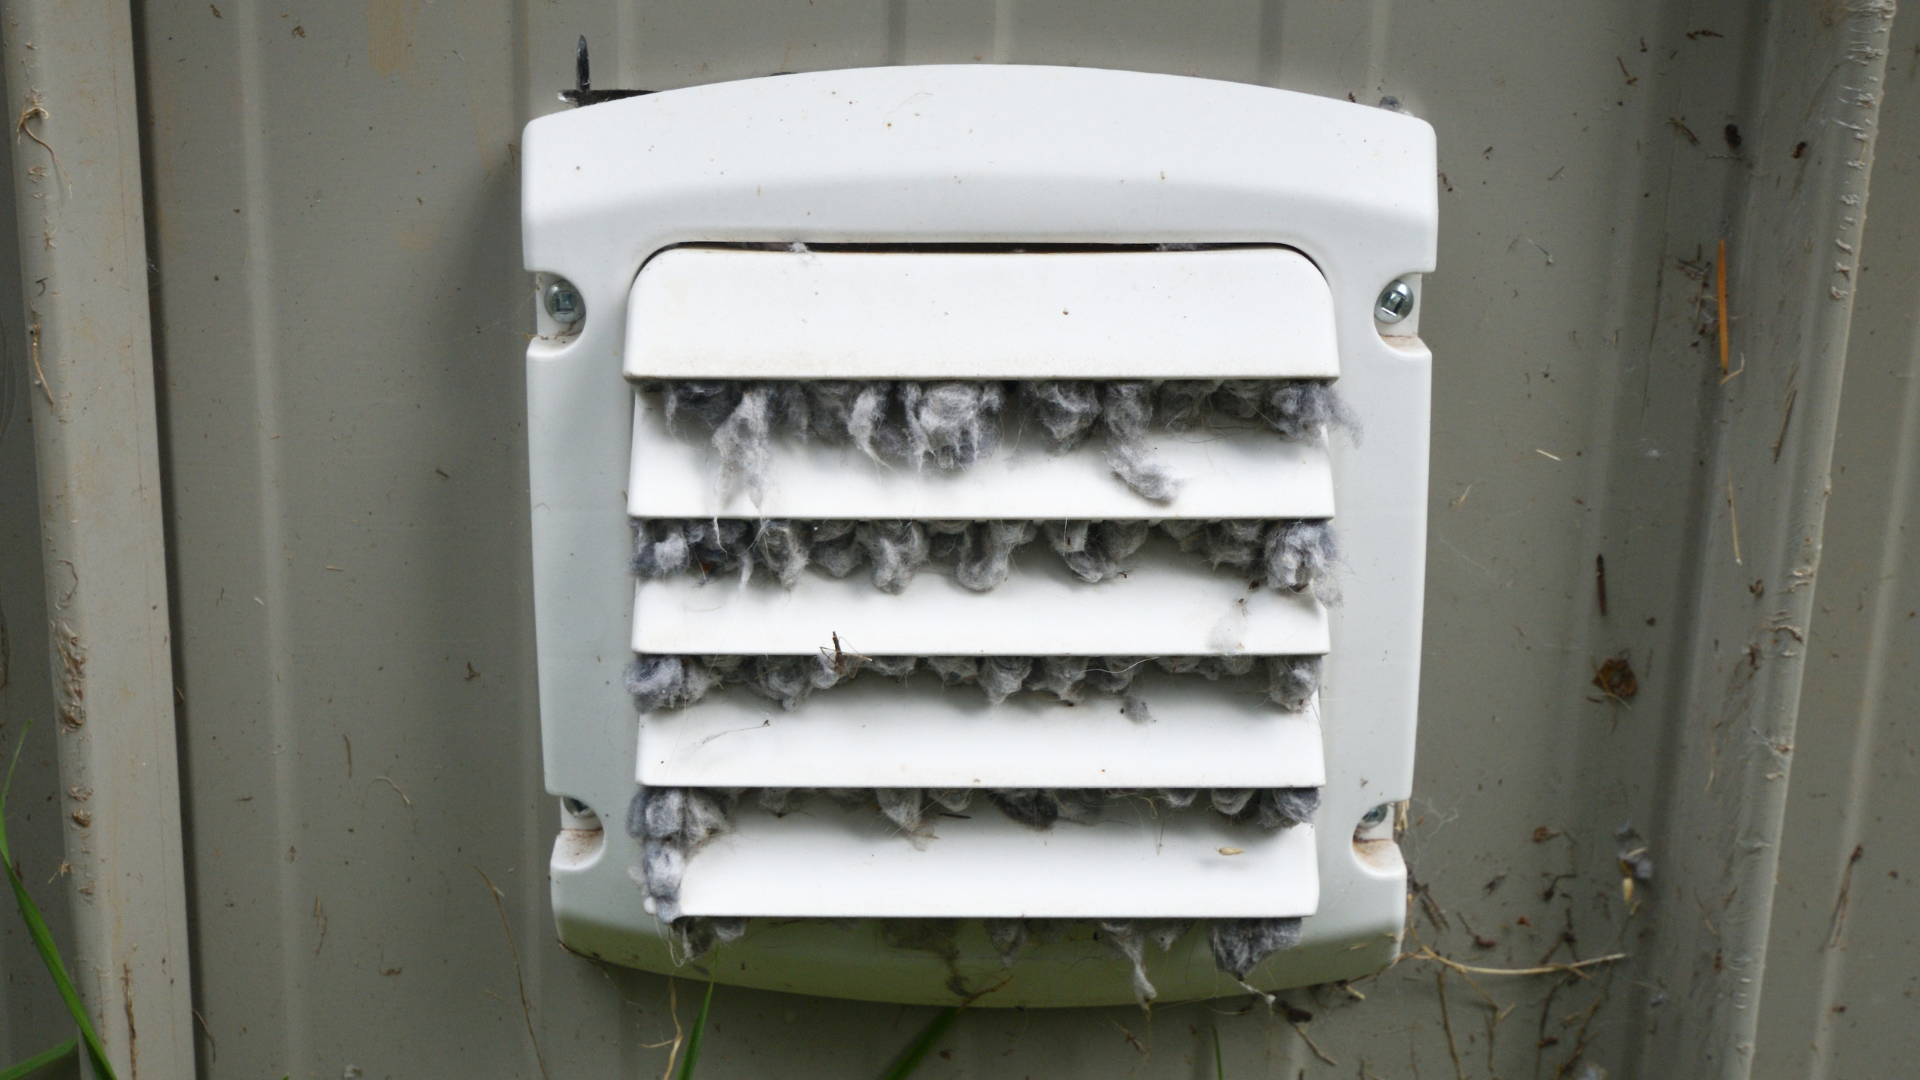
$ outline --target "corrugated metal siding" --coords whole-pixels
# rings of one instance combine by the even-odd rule
[[[230,0],[145,8],[141,28],[174,564],[203,1069],[210,1077],[637,1074],[662,1067],[674,1031],[667,980],[592,966],[554,944],[543,870],[556,816],[541,788],[529,618],[521,360],[531,298],[519,267],[515,139],[570,81],[574,35],[594,41],[598,84],[660,88],[781,71],[882,63],[1001,61],[1125,67],[1255,81],[1370,101],[1394,94],[1441,135],[1442,245],[1421,325],[1437,356],[1424,726],[1409,834],[1417,941],[1474,964],[1505,967],[1616,951],[1655,956],[1655,928],[1719,899],[1661,894],[1634,914],[1621,901],[1615,830],[1647,833],[1658,861],[1719,856],[1665,851],[1653,820],[1676,780],[1660,764],[1686,718],[1681,675],[1703,529],[1718,372],[1696,315],[1701,285],[1683,270],[1726,233],[1739,180],[1758,167],[1723,138],[1759,80],[1758,16],[1741,4],[1533,4],[977,2],[449,3],[385,0],[304,11]],[[1499,1010],[1462,981],[1411,961],[1358,987],[1292,994],[1316,1018],[1300,1026],[1243,1004],[963,1016],[926,1076],[1190,1076],[1209,1072],[1216,1025],[1229,1075],[1449,1075],[1565,1076],[1576,1058],[1636,1076],[1645,1030],[1663,1022],[1649,966],[1487,984]],[[719,990],[702,1077],[875,1075],[928,1011]],[[1640,674],[1641,694],[1627,707],[1592,701],[1593,664],[1624,649]],[[1594,555],[1607,555],[1610,613],[1595,610]],[[691,1020],[693,983],[678,981],[681,1019]]]
[[[27,740],[5,809],[9,845],[26,883],[62,947],[71,955],[70,919],[65,888],[54,707],[48,659],[48,617],[40,546],[39,507],[29,395],[42,393],[32,374],[32,355],[27,334],[13,313],[21,311],[18,261],[0,258],[0,390],[0,770],[4,770],[21,738]],[[69,1037],[65,1011],[8,893],[0,907],[0,1060],[10,1064],[41,1052]],[[0,250],[17,250],[11,170],[0,171]]]
[[[1808,663],[1773,923],[1755,1076],[1812,1080],[1902,1075],[1919,1056],[1920,958],[1920,833],[1920,616],[1920,550],[1914,546],[1920,518],[1920,230],[1910,210],[1920,198],[1920,126],[1920,22],[1901,21],[1890,45],[1888,93],[1848,364],[1818,612],[1811,626]]]

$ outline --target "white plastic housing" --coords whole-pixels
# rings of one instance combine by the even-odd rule
[[[1373,300],[1386,283],[1433,269],[1437,209],[1433,131],[1408,116],[1276,90],[1187,78],[1077,69],[978,66],[869,69],[714,84],[556,114],[531,123],[525,135],[524,246],[530,271],[572,281],[585,299],[585,322],[564,329],[544,317],[529,350],[530,471],[542,729],[549,791],[592,806],[611,827],[589,839],[563,832],[551,864],[556,921],[568,947],[617,963],[672,971],[674,960],[627,873],[639,852],[617,824],[639,777],[754,787],[753,776],[953,776],[1009,758],[1007,785],[1080,786],[1103,768],[1135,778],[1226,775],[1216,786],[1325,785],[1317,824],[1268,835],[1194,815],[1149,849],[1137,824],[1007,830],[991,810],[936,824],[926,852],[818,799],[803,816],[743,815],[738,830],[692,858],[681,900],[687,912],[769,913],[770,882],[787,914],[1167,914],[1310,914],[1301,945],[1261,966],[1250,981],[1271,988],[1361,976],[1391,961],[1404,917],[1404,869],[1391,843],[1350,841],[1367,810],[1410,794],[1421,618],[1430,362],[1414,317],[1388,328],[1373,322]],[[1212,683],[1155,700],[1156,724],[1121,731],[1107,709],[951,699],[874,739],[895,684],[862,681],[821,694],[793,714],[736,693],[639,724],[619,677],[633,645],[710,644],[720,623],[798,652],[824,646],[822,631],[907,636],[915,627],[878,615],[869,598],[943,604],[953,584],[935,575],[890,598],[861,582],[806,581],[791,595],[662,581],[636,591],[626,571],[629,511],[642,516],[1025,517],[1337,517],[1344,604],[1325,610],[1198,570],[1104,583],[1079,593],[1108,646],[1197,646],[1195,652],[1325,651],[1326,675],[1316,714],[1236,713]],[[1007,452],[958,478],[853,467],[835,449],[781,447],[767,498],[719,505],[705,449],[659,424],[658,402],[631,392],[622,374],[684,375],[706,373],[952,377],[1213,377],[1334,371],[1366,438],[1328,453],[1249,431],[1206,440],[1157,437],[1163,457],[1190,481],[1173,505],[1148,504],[1101,474],[1097,450],[1050,460]],[[998,956],[969,928],[953,966],[827,922],[767,922],[728,948],[717,978],[768,988],[902,1001],[951,1002],[954,972],[1001,976]],[[1078,938],[1029,950],[985,1005],[1073,1005],[1131,1001],[1127,968]],[[1148,967],[1164,1001],[1237,992],[1196,933]],[[983,601],[1018,616],[1056,584],[1044,553]],[[945,295],[974,301],[965,332],[948,336],[912,281],[937,261]],[[901,908],[899,880],[920,873],[957,897],[948,908]],[[1074,866],[1094,867],[1127,912],[1087,900]],[[1025,650],[948,634],[915,642],[967,653]],[[1223,744],[1241,749],[1232,772],[1205,773]],[[1223,283],[1195,291],[1188,279],[1232,264]],[[989,300],[1010,314],[1004,329],[981,328]],[[889,296],[905,305],[883,319],[860,306]],[[1238,251],[1142,251],[1161,245],[1232,245]],[[1026,627],[1035,651],[1071,644]],[[981,753],[968,737],[1005,741],[1000,756]],[[675,316],[673,291],[687,292],[693,318]],[[889,343],[858,332],[861,324],[888,327]],[[1119,280],[1143,291],[1116,302]]]

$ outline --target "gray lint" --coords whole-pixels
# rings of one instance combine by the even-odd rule
[[[922,789],[904,789],[882,788],[875,789],[874,793],[880,812],[903,830],[911,831],[920,827],[925,799]]]
[[[1357,443],[1359,436],[1358,423],[1330,383],[1304,380],[1224,380],[1206,399],[1197,421],[1187,426],[1207,425],[1222,416],[1238,420],[1263,422],[1284,437],[1296,439],[1312,438],[1332,429],[1344,430]]]
[[[976,681],[980,671],[981,659],[976,657],[929,657],[922,662],[940,678],[943,684],[950,687],[971,684]]]
[[[790,587],[797,584],[809,561],[809,544],[811,530],[805,524],[789,521],[771,520],[760,522],[752,542],[752,556],[755,561],[767,567],[783,586]]]
[[[796,809],[807,793],[790,788],[763,788],[758,792],[757,801],[761,808],[777,816],[784,816]]]
[[[1155,458],[1146,441],[1153,414],[1153,385],[1145,382],[1117,382],[1103,385],[1101,389],[1102,418],[1107,432],[1106,462],[1112,472],[1137,493],[1150,500],[1166,503],[1176,496],[1181,485],[1164,463]]]
[[[1168,673],[1178,675],[1198,675],[1215,682],[1224,677],[1238,677],[1251,673],[1256,661],[1255,657],[1244,655],[1205,655],[1156,658],[1155,664]]]
[[[1052,800],[1057,807],[1059,819],[1078,824],[1090,825],[1099,823],[1105,816],[1105,807],[1110,802],[1138,796],[1135,792],[1110,792],[1097,790],[1072,788],[1047,790],[1041,794],[1040,798]]]
[[[1289,712],[1296,712],[1305,708],[1319,688],[1322,662],[1322,658],[1317,656],[1301,657],[1269,657],[1266,662],[1268,670],[1268,694],[1273,702]]]
[[[1031,657],[986,657],[981,660],[976,682],[991,704],[999,704],[1014,693],[1022,689],[1035,666]]]
[[[809,555],[811,561],[836,578],[844,578],[850,575],[866,558],[854,535],[854,523],[849,521],[822,521],[811,524],[812,546]]]
[[[1289,439],[1314,439],[1337,427],[1357,438],[1357,425],[1330,382],[1313,380],[977,381],[766,381],[642,380],[639,390],[662,392],[668,422],[684,421],[709,431],[719,460],[718,485],[724,497],[744,489],[757,504],[764,492],[771,464],[770,441],[777,436],[853,445],[881,464],[961,470],[997,451],[1009,403],[1021,428],[1038,432],[1056,453],[1074,449],[1098,432],[1107,440],[1106,462],[1118,477],[1146,498],[1163,502],[1177,494],[1178,480],[1148,452],[1146,437],[1150,430],[1259,425]]]
[[[872,579],[874,586],[890,593],[899,593],[909,584],[917,571],[929,562],[928,547],[925,530],[919,523],[908,521],[877,521],[856,523],[854,532],[856,541],[865,552],[873,567]]]
[[[1084,657],[1049,657],[1040,659],[1028,681],[1027,685],[1037,692],[1047,694],[1061,701],[1076,705],[1082,698],[1082,688],[1086,681],[1088,659]]]
[[[1004,388],[999,383],[938,383],[927,386],[914,410],[910,427],[918,431],[922,444],[918,449],[937,467],[944,470],[959,469],[992,455],[998,447],[1000,436],[1000,416],[1005,400]]]
[[[765,382],[747,385],[734,411],[714,430],[712,441],[719,458],[719,489],[724,498],[743,488],[756,505],[762,500],[771,462],[771,433],[769,401],[773,393],[773,387]]]
[[[1015,822],[1037,829],[1048,829],[1060,818],[1059,805],[1047,792],[1030,789],[1010,789],[986,792],[993,806]]]
[[[1116,695],[1126,694],[1143,666],[1149,662],[1148,658],[1128,657],[1090,658],[1085,674],[1088,687],[1095,691]]]
[[[1153,523],[1145,521],[1060,521],[1044,523],[1043,530],[1049,548],[1061,557],[1071,571],[1085,582],[1096,583],[1119,575],[1128,565],[1122,561],[1131,557],[1145,543]]]
[[[1005,581],[1009,574],[1011,556],[1017,549],[1033,540],[1037,530],[1034,523],[1022,521],[990,521],[972,522],[941,520],[924,522],[929,538],[929,561],[934,565],[950,569],[956,581],[973,591],[987,591]]]
[[[1248,676],[1264,665],[1267,698],[1286,712],[1298,712],[1309,704],[1320,685],[1321,657],[1186,656],[1182,657],[874,657],[823,653],[793,656],[678,656],[638,654],[625,670],[624,683],[640,713],[690,706],[717,689],[741,685],[791,710],[799,708],[814,692],[828,690],[865,675],[905,679],[924,667],[947,687],[976,687],[995,705],[1022,691],[1069,703],[1079,703],[1089,692],[1120,696],[1124,713],[1140,723],[1152,718],[1146,701],[1129,691],[1136,671],[1149,661],[1170,675],[1202,677],[1210,681]]]
[[[642,713],[662,708],[679,708],[699,700],[712,689],[721,684],[717,669],[696,661],[684,661],[678,657],[640,654],[628,665],[624,673],[625,688],[633,697],[637,707]]]
[[[1214,413],[1209,401],[1221,386],[1221,380],[1174,380],[1161,384],[1158,403],[1158,421],[1170,430],[1184,431],[1202,427]]]
[[[642,788],[637,792],[628,812],[628,833],[642,840],[642,867],[630,873],[654,902],[656,915],[670,923],[678,917],[678,893],[687,859],[715,836],[731,828],[731,812],[738,795],[714,789]]]
[[[1253,798],[1254,792],[1250,789],[1212,789],[1211,794],[1211,804],[1213,809],[1224,816],[1231,818],[1240,814]]]
[[[1195,920],[1148,920],[1140,923],[1142,931],[1163,953],[1170,952],[1175,944],[1195,925]]]
[[[1265,567],[1268,583],[1275,588],[1297,593],[1311,592],[1324,602],[1335,603],[1338,599],[1338,591],[1334,583],[1332,567],[1338,553],[1331,525],[1325,521],[1293,521],[1280,524],[1268,530],[1264,543]]]
[[[877,461],[902,460],[917,468],[923,463],[926,441],[910,426],[922,394],[918,383],[868,383],[859,389],[850,414],[848,432],[855,445]]]
[[[1132,920],[1100,921],[1098,926],[1110,949],[1131,964],[1133,991],[1137,1003],[1145,1009],[1157,996],[1157,991],[1146,975],[1144,961],[1145,939]]]
[[[1131,964],[1133,989],[1136,1002],[1145,1009],[1157,998],[1157,991],[1145,972],[1145,948],[1148,943],[1156,945],[1164,955],[1195,925],[1195,920],[1099,920],[1096,925],[1100,936],[1104,938],[1112,952]],[[1003,962],[1012,963],[1003,950]]]
[[[926,793],[928,798],[946,812],[956,814],[964,813],[971,804],[972,789],[961,788],[959,789],[929,789]]]
[[[1096,384],[1082,382],[1043,381],[1021,383],[1017,399],[1028,416],[1046,436],[1050,449],[1057,453],[1075,449],[1088,439],[1100,417],[1101,406]]]
[[[1020,951],[1027,946],[1029,938],[1027,921],[1019,918],[983,919],[983,928],[990,944],[1000,955],[1004,966],[1011,968]]]
[[[1320,793],[1316,788],[1264,789],[1255,804],[1253,823],[1264,829],[1274,829],[1311,821],[1319,809]]]
[[[1273,919],[1248,919],[1214,920],[1211,927],[1211,948],[1216,967],[1243,983],[1258,964],[1274,953],[1294,947],[1298,943],[1302,929],[1302,920],[1298,918],[1277,918]]]
[[[902,591],[922,568],[935,567],[973,591],[988,591],[1007,580],[1014,552],[1041,539],[1080,580],[1095,584],[1124,574],[1155,528],[1212,567],[1251,578],[1282,592],[1310,593],[1330,604],[1339,598],[1334,579],[1337,547],[1331,523],[1323,520],[1110,520],[864,521],[724,518],[720,519],[635,519],[631,572],[644,581],[690,574],[705,580],[748,577],[762,569],[788,588],[797,583],[809,564],[839,579],[867,565],[874,585],[893,594]]]
[[[681,917],[671,922],[672,937],[683,962],[699,959],[719,945],[733,942],[744,936],[749,925],[745,917]]]
[[[717,429],[725,422],[741,401],[743,384],[731,381],[676,381],[663,395],[667,419],[671,422],[684,415],[697,421],[709,429]]]

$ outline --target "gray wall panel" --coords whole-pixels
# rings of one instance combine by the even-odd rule
[[[689,4],[371,2],[299,13],[233,0],[217,6],[153,5],[144,14],[161,348],[164,352],[201,1005],[207,1075],[538,1075],[506,933],[480,872],[498,884],[546,1069],[553,1075],[659,1070],[674,1030],[669,994],[690,1022],[699,983],[596,968],[554,944],[543,870],[556,815],[541,789],[529,621],[521,358],[530,302],[519,266],[516,176],[518,125],[559,105],[576,33],[592,36],[598,84],[663,88],[778,71],[906,61],[1078,63],[1242,79],[1367,101],[1396,94],[1439,130],[1443,175],[1440,271],[1427,282],[1422,329],[1437,357],[1423,736],[1408,835],[1417,940],[1472,965],[1509,968],[1628,950],[1637,962],[1594,974],[1483,980],[1488,995],[1417,960],[1355,986],[1294,993],[1315,1018],[1297,1026],[1243,1000],[1139,1010],[969,1012],[923,1076],[1212,1076],[1212,1027],[1219,1027],[1229,1075],[1452,1075],[1563,1076],[1587,1062],[1642,1076],[1637,1046],[1676,1006],[1649,963],[1667,920],[1715,919],[1714,898],[1663,890],[1667,866],[1711,853],[1669,849],[1654,822],[1677,779],[1665,764],[1683,726],[1703,513],[1717,489],[1708,456],[1725,396],[1689,268],[1728,231],[1752,176],[1791,175],[1786,160],[1755,160],[1761,121],[1742,113],[1760,76],[1760,20],[1743,5],[1283,2],[1100,5],[1018,0]],[[701,1076],[874,1075],[930,1012],[720,989]],[[1593,700],[1593,664],[1624,649],[1640,673],[1641,693],[1626,706]],[[1650,841],[1662,869],[1629,909],[1615,852]],[[1594,555],[1608,557],[1609,613],[1596,610]],[[1744,155],[1722,137],[1729,121],[1754,133]]]
[[[1813,624],[1774,918],[1755,1076],[1833,1078],[1902,1075],[1920,1054],[1920,978],[1913,961],[1920,947],[1912,916],[1920,902],[1920,838],[1912,826],[1920,807],[1920,640],[1920,554],[1913,545],[1920,512],[1920,234],[1911,211],[1919,198],[1920,24],[1902,22],[1892,42],[1881,145],[1842,409],[1820,600]]]
[[[9,844],[31,894],[47,919],[65,955],[72,957],[70,914],[59,873],[65,863],[58,772],[55,713],[48,655],[48,619],[41,553],[40,518],[29,395],[43,393],[33,376],[29,338],[15,313],[21,310],[18,262],[0,259],[0,404],[0,770],[4,770],[23,737],[26,741],[5,809]],[[72,1024],[7,891],[0,905],[0,1063],[25,1059],[73,1036]],[[15,251],[16,233],[11,170],[0,171],[0,250]]]

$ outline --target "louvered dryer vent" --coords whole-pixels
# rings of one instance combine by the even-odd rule
[[[549,787],[563,802],[551,874],[561,937],[576,952],[660,971],[692,964],[726,982],[874,999],[1037,1005],[1191,998],[1354,976],[1392,958],[1405,901],[1391,812],[1409,789],[1420,620],[1429,359],[1410,309],[1432,257],[1432,131],[1410,117],[1276,91],[1171,77],[1029,68],[897,68],[751,80],[598,105],[534,122],[527,131],[526,250],[544,297],[529,360],[529,426],[542,719]],[[1236,116],[1234,143],[1196,131],[1192,117]]]

